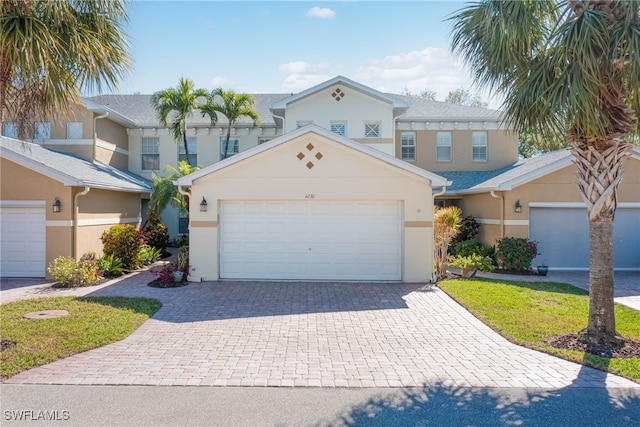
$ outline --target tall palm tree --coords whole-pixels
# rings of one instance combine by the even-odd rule
[[[80,90],[90,90],[112,89],[125,74],[130,65],[130,57],[127,52],[128,44],[123,28],[127,21],[126,0],[1,0],[0,5],[0,122],[16,121],[21,138],[26,138],[33,129],[27,129],[26,124],[46,117],[67,113],[70,105],[78,101]]]
[[[156,111],[159,122],[164,126],[170,128],[176,142],[182,140],[184,145],[185,155],[188,163],[190,158],[187,141],[187,121],[190,115],[205,105],[211,100],[211,96],[207,90],[203,89],[194,89],[194,85],[191,80],[184,78],[180,78],[178,85],[174,88],[168,88],[154,93],[151,98],[151,103]],[[216,116],[210,116],[212,124],[215,124]]]
[[[203,113],[209,114],[210,117],[217,117],[217,113],[223,114],[228,119],[228,125],[225,142],[222,149],[221,159],[228,158],[228,149],[232,126],[242,116],[246,116],[252,119],[254,129],[260,125],[260,117],[255,110],[255,100],[252,95],[243,93],[237,93],[232,90],[225,90],[221,88],[216,88],[211,94],[213,101],[202,109]],[[221,102],[217,102],[216,96]]]
[[[506,121],[514,124],[516,129],[565,134],[577,166],[577,186],[587,207],[590,242],[590,300],[588,324],[580,334],[580,339],[587,343],[608,345],[620,343],[621,339],[616,333],[613,298],[614,291],[613,262],[613,225],[617,204],[617,190],[622,177],[623,161],[632,151],[632,135],[639,131],[638,118],[640,111],[640,21],[638,0],[613,1],[607,0],[562,1],[544,0],[483,0],[459,11],[450,19],[454,20],[452,50],[462,56],[473,71],[475,79],[480,85],[500,91],[505,97],[504,106]]]
[[[192,167],[185,161],[179,161],[177,168],[170,165],[165,166],[165,171],[168,176],[161,177],[154,172],[152,176],[152,189],[150,193],[149,209],[161,214],[168,205],[170,204],[178,209],[180,213],[188,214],[188,206],[189,202],[188,197],[178,192],[178,188],[173,182],[180,178],[197,171],[200,167]]]

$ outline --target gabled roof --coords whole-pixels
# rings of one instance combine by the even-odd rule
[[[487,108],[466,106],[445,102],[430,100],[418,97],[402,95],[391,95],[403,101],[408,105],[408,110],[398,119],[401,121],[423,121],[427,120],[432,122],[457,120],[462,121],[503,121],[503,112]]]
[[[442,187],[451,183],[441,176],[410,164],[366,145],[359,143],[313,124],[310,124],[279,137],[273,139],[265,143],[213,164],[191,174],[177,180],[175,184],[181,186],[191,186],[195,180],[202,177],[226,168],[244,160],[253,157],[273,148],[286,143],[308,133],[313,133],[326,138],[386,164],[410,174],[430,181],[432,187]]]
[[[280,110],[285,109],[290,105],[309,96],[338,84],[345,86],[382,101],[391,105],[394,109],[399,108],[407,108],[408,104],[404,101],[400,100],[398,97],[383,93],[354,81],[343,76],[337,76],[333,78],[289,97],[276,102],[271,105],[271,110]]]
[[[86,186],[110,190],[143,193],[148,193],[151,188],[151,181],[126,171],[120,170],[101,162],[92,163],[72,155],[51,150],[34,143],[26,142],[5,137],[0,137],[0,156],[62,183],[66,186]]]
[[[453,183],[447,189],[446,195],[458,195],[497,191],[509,191],[519,186],[556,171],[569,165],[573,162],[573,157],[569,149],[563,149],[538,156],[519,160],[518,162],[500,169],[491,171],[452,171],[438,172]],[[632,157],[640,159],[640,147],[633,147]]]

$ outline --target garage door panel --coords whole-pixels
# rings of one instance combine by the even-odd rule
[[[402,280],[402,210],[399,202],[350,203],[313,201],[309,202],[222,202],[220,212],[220,278],[306,279],[313,280]],[[238,257],[244,257],[244,269],[240,264]],[[251,226],[241,226],[246,220]]]
[[[45,245],[46,234],[45,207],[3,206],[0,210],[0,249],[2,253],[0,257],[0,276],[7,277],[45,277],[46,252]]]

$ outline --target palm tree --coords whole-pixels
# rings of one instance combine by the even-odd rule
[[[190,115],[208,103],[211,99],[209,92],[204,89],[194,89],[194,83],[190,80],[185,78],[181,78],[176,88],[168,88],[154,93],[151,98],[151,103],[156,111],[159,122],[164,126],[170,128],[176,142],[182,140],[184,147],[187,162],[189,162],[189,153],[187,141],[187,121]],[[216,115],[210,116],[212,125],[216,120]]]
[[[622,339],[616,333],[613,301],[614,289],[613,262],[613,225],[617,204],[617,190],[622,177],[622,163],[632,150],[632,134],[639,131],[637,116],[640,112],[640,21],[638,0],[616,1],[591,0],[562,2],[550,0],[483,0],[459,11],[450,19],[454,20],[452,50],[463,58],[473,71],[475,80],[479,85],[500,91],[504,96],[505,120],[513,124],[518,131],[527,130],[565,134],[575,159],[577,170],[577,186],[587,207],[590,241],[590,299],[588,325],[579,335],[583,342],[602,345],[618,345]]]
[[[130,65],[130,57],[127,52],[128,44],[123,28],[127,21],[126,0],[62,0],[58,1],[42,0],[3,0],[0,4],[0,122],[13,121],[17,122],[20,138],[26,138],[29,131],[26,124],[50,116],[67,113],[70,105],[79,101],[79,93],[84,90],[112,89],[125,74]]]
[[[170,204],[178,209],[180,213],[188,214],[189,208],[189,202],[188,197],[178,192],[177,188],[173,182],[182,177],[197,171],[200,167],[193,167],[185,161],[180,161],[177,168],[169,165],[164,168],[168,176],[160,177],[154,172],[152,176],[152,189],[150,193],[149,209],[161,214],[168,205]]]
[[[221,88],[216,88],[211,94],[213,101],[201,110],[211,117],[217,117],[217,113],[220,113],[227,117],[228,125],[225,142],[222,149],[221,159],[228,158],[228,147],[231,134],[231,130],[234,123],[242,116],[246,116],[252,119],[254,129],[260,125],[260,117],[255,110],[255,100],[252,95],[243,93],[237,93],[232,90],[225,90]],[[220,98],[220,103],[216,103],[216,97]]]
[[[438,277],[444,277],[446,272],[449,248],[455,238],[458,234],[462,223],[461,211],[458,207],[452,206],[441,208],[435,205],[433,218],[434,230],[434,245],[435,253],[436,273]]]

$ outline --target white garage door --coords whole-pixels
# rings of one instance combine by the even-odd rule
[[[306,202],[222,202],[220,209],[220,278],[253,279],[344,280],[402,280],[402,246],[403,218],[401,204],[397,202],[365,202],[351,203],[310,201]]]
[[[46,232],[44,203],[40,206],[21,205],[17,202],[13,202],[9,205],[3,204],[0,208],[0,277],[45,277],[45,242]]]
[[[539,243],[538,250],[541,254],[538,260],[546,260],[551,267],[570,269],[589,269],[589,233],[587,216],[585,208],[532,207],[530,211],[529,232],[531,239]],[[618,207],[614,223],[614,265],[616,269],[640,270],[640,209],[636,208]]]

